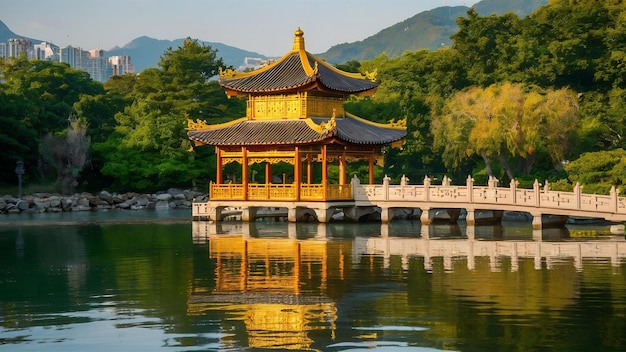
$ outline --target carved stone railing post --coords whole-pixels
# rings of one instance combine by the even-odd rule
[[[473,203],[474,202],[473,197],[473,187],[474,179],[470,176],[472,175],[468,175],[467,180],[466,178],[466,183],[468,195],[468,201],[469,203]]]
[[[405,176],[407,175],[403,175],[401,179],[400,188],[400,192],[401,192],[400,196],[403,200],[405,197],[405,187],[408,186],[409,179]]]
[[[614,185],[611,188],[610,192],[611,202],[611,208],[613,213],[616,213],[617,211],[618,195],[618,191]]]
[[[389,199],[389,183],[390,179],[386,174],[383,179],[383,185],[384,199],[387,200]]]
[[[351,189],[352,194],[352,198],[354,201],[356,194],[357,194],[356,189],[360,184],[360,181],[356,175],[356,173],[351,180],[351,185],[352,191]]]
[[[576,203],[576,209],[581,209],[582,205],[582,199],[581,201],[582,195],[582,188],[579,182],[576,182],[575,187],[574,185],[573,191],[575,195]]]
[[[533,185],[533,188],[535,196],[535,205],[536,207],[540,207],[540,198],[541,196],[540,185],[537,179],[535,179],[535,181]]]
[[[425,201],[428,202],[430,201],[430,193],[429,189],[430,187],[431,179],[426,175],[424,178],[424,187],[425,197]]]
[[[489,176],[488,183],[487,197],[491,197],[493,202],[497,201],[497,189],[499,180],[493,176]]]
[[[510,183],[511,197],[512,204],[516,204],[517,203],[516,198],[516,191],[518,183],[519,182],[514,179],[512,179]]]

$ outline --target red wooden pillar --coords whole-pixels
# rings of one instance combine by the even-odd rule
[[[294,150],[294,178],[295,196],[295,200],[298,201],[300,200],[300,187],[302,179],[302,167],[299,148],[296,146]]]
[[[248,166],[247,149],[244,145],[242,148],[242,182],[243,200],[248,200]]]
[[[217,162],[216,177],[216,184],[222,184],[223,180],[222,171],[223,173],[222,156],[221,149],[218,147],[216,147]]]
[[[368,170],[369,176],[369,183],[370,185],[374,184],[374,152],[372,152],[372,153],[369,157],[369,172]]]
[[[270,162],[266,162],[265,169],[265,176],[266,184],[271,184],[272,182],[272,165]]]
[[[326,200],[326,190],[328,182],[327,161],[327,146],[323,144],[322,151],[322,182],[323,188],[324,200]]]
[[[344,151],[339,157],[339,183],[340,185],[344,185],[346,180],[346,156]]]
[[[309,153],[309,155],[307,155],[307,182],[308,184],[312,184],[312,157]]]

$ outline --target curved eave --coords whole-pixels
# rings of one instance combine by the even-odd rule
[[[348,117],[336,119],[337,132],[335,137],[339,139],[353,144],[372,145],[380,145],[389,144],[406,138],[406,129],[393,127],[386,125],[376,123],[359,118],[353,115],[349,115]],[[315,123],[319,124],[328,122],[330,118],[311,118]]]
[[[274,145],[299,145],[317,143],[329,138],[333,136],[334,130],[322,130],[316,125],[306,119],[298,120],[279,120],[273,121],[263,120],[259,121],[243,119],[237,123],[219,128],[196,130],[188,131],[188,137],[198,145],[231,146]]]

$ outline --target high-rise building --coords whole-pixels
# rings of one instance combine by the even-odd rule
[[[83,70],[89,73],[92,79],[101,82],[105,82],[111,77],[112,73],[112,68],[107,59],[104,55],[104,51],[100,49],[97,49],[89,51],[89,56],[85,63],[86,63],[87,67],[84,67]]]
[[[62,62],[67,63],[73,68],[84,70],[84,67],[87,66],[85,62],[88,58],[89,54],[88,52],[84,51],[80,48],[75,48],[71,46],[64,47],[59,50],[59,61]]]
[[[106,57],[106,53],[103,49],[98,49],[87,51],[71,46],[60,48],[48,42],[44,42],[34,45],[27,38],[10,38],[7,43],[0,43],[0,58],[5,60],[11,57],[19,57],[25,53],[27,59],[32,59],[63,62],[68,64],[72,68],[84,71],[90,74],[91,78],[96,81],[105,82],[113,75],[122,75],[128,73],[135,73],[130,56],[118,56]]]
[[[1,59],[5,60],[9,58],[8,57],[7,43],[0,43],[0,59]]]
[[[42,42],[39,44],[35,44],[33,47],[33,53],[32,57],[35,59],[49,61],[53,61],[58,60],[57,53],[57,48],[46,42]]]
[[[8,41],[8,57],[19,57],[23,53],[27,54],[27,58],[32,58],[30,54],[31,47],[31,43],[29,39],[23,38],[10,38]]]
[[[124,55],[122,56],[113,56],[108,58],[109,63],[112,67],[112,76],[119,76],[123,75],[127,73],[135,73],[134,67],[131,62],[131,57]]]

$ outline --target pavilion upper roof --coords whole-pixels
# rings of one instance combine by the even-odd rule
[[[232,71],[222,72],[220,76],[220,83],[227,91],[229,95],[257,93],[280,93],[309,90],[317,90],[333,94],[345,95],[373,93],[377,87],[378,83],[365,79],[361,75],[342,71],[311,54],[305,50],[303,32],[298,28],[295,33],[293,49],[281,58],[269,65],[261,69],[245,73]]]
[[[312,144],[335,138],[352,144],[367,145],[381,145],[391,143],[400,140],[406,136],[406,128],[400,124],[396,125],[386,125],[374,123],[351,115],[344,118],[312,118],[292,120],[251,120],[244,118],[228,123],[217,125],[207,125],[191,127],[188,133],[189,138],[198,145],[235,146],[266,145],[276,144],[295,145]]]

